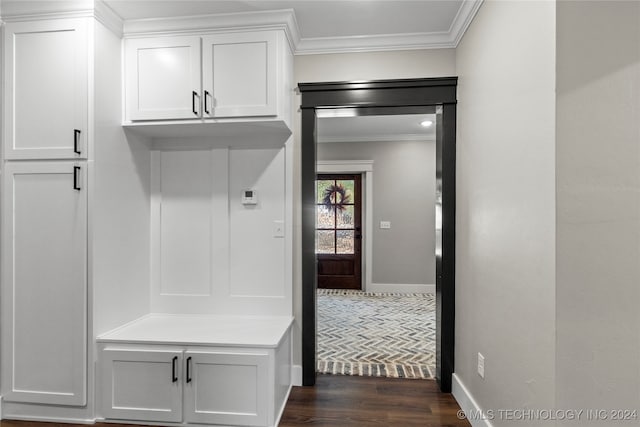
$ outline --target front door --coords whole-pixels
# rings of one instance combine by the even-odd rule
[[[361,175],[353,174],[322,174],[317,176],[316,194],[316,244],[318,287],[327,289],[361,289],[361,241],[362,236],[361,219]]]

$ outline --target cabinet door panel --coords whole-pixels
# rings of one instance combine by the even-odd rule
[[[267,402],[274,397],[268,393],[268,354],[262,354],[185,352],[185,356],[191,372],[189,376],[193,379],[185,385],[185,420],[189,422],[211,424],[238,425],[267,425]]]
[[[277,115],[276,93],[277,53],[277,40],[274,32],[262,32],[240,33],[214,35],[203,38],[203,86],[206,96],[205,117],[271,116]]]
[[[200,37],[160,37],[151,39],[134,39],[126,41],[126,84],[127,114],[128,120],[152,120],[194,118],[200,117],[201,89],[200,77],[201,79]]]
[[[87,67],[87,24],[84,18],[13,23],[6,24],[5,50],[6,76],[4,89],[5,97],[5,156],[9,159],[32,159],[36,158],[69,159],[87,157],[86,143],[88,98],[87,93],[88,78]]]
[[[182,360],[182,353],[177,351],[155,351],[113,350],[107,349],[102,352],[102,382],[101,386],[103,403],[102,407],[105,418],[118,419],[175,422],[181,421],[182,401],[181,386],[182,376],[181,372]]]
[[[4,401],[70,405],[84,405],[86,401],[86,356],[87,300],[86,285],[87,211],[86,172],[82,164],[70,162],[40,162],[36,163],[7,163],[4,172],[4,204],[2,260],[3,288],[2,311],[3,357]]]

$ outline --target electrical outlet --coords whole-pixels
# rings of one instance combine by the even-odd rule
[[[485,360],[484,356],[480,353],[478,351],[477,360],[477,369],[478,375],[482,378],[486,377],[485,376],[484,369],[484,364]]]

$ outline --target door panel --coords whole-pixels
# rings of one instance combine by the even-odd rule
[[[88,96],[88,89],[86,19],[66,19],[30,22],[7,23],[5,30],[5,52],[6,74],[4,90],[5,102],[5,158],[10,159],[70,159],[87,157],[86,147]]]
[[[3,341],[3,376],[6,380],[3,399],[7,401],[68,405],[82,405],[86,403],[87,253],[87,196],[84,166],[73,162],[38,162],[34,163],[7,163],[4,172],[4,206],[2,271],[3,275],[2,327]]]
[[[276,104],[277,42],[275,32],[258,32],[223,34],[204,37],[203,42],[203,84],[206,100],[204,117],[272,116],[277,114]]]
[[[193,36],[183,37],[161,37],[149,39],[132,39],[126,41],[126,92],[127,108],[126,115],[129,120],[153,120],[191,118],[199,118],[201,114],[201,70],[200,37]]]
[[[235,425],[267,425],[268,399],[273,399],[273,394],[268,391],[268,354],[214,353],[185,352],[187,368],[190,372],[185,383],[185,421],[197,423]]]
[[[116,350],[106,349],[101,354],[103,414],[106,418],[166,422],[179,422],[182,418],[182,389],[183,377],[181,369],[183,357],[181,351],[156,351]]]
[[[317,176],[316,215],[316,241],[318,288],[343,289],[361,289],[362,276],[361,272],[362,256],[361,252],[362,232],[361,220],[362,212],[361,175],[351,174],[343,174],[337,175],[323,174]]]

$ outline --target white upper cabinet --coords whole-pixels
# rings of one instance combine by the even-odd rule
[[[277,42],[275,32],[259,32],[224,34],[208,36],[203,39],[203,108],[205,117],[275,116],[277,112],[276,103]]]
[[[71,159],[87,157],[88,61],[87,19],[79,18],[7,23],[5,28],[4,51],[5,68],[4,91],[4,139],[6,159]]]
[[[283,57],[276,31],[252,31],[181,37],[166,36],[127,39],[125,47],[126,55],[126,121],[223,118],[277,117],[278,113],[278,87],[278,81],[286,76],[278,76],[279,62]]]
[[[128,120],[157,120],[197,118],[201,116],[201,38],[194,36],[184,37],[162,37],[126,40],[126,107]]]

